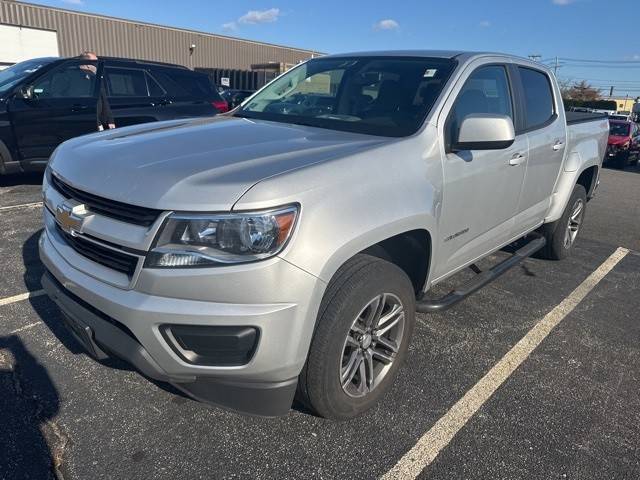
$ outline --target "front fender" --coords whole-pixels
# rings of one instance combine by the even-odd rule
[[[253,187],[239,200],[233,209],[246,210],[299,202],[301,209],[299,221],[290,243],[280,256],[287,261],[327,282],[348,259],[367,248],[393,236],[412,230],[427,230],[432,236],[437,226],[437,212],[442,200],[442,171],[439,157],[421,153],[430,151],[419,137],[388,144],[360,154],[322,163],[264,180]]]

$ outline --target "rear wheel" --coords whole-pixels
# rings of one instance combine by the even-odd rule
[[[398,370],[405,358],[414,323],[415,309],[415,294],[408,276],[394,264],[368,255],[356,255],[337,272],[327,288],[321,307],[307,362],[300,376],[298,393],[302,401],[318,415],[332,419],[345,419],[355,417],[375,405],[391,386]]]
[[[539,256],[549,259],[559,260],[565,258],[570,255],[575,242],[582,226],[586,209],[586,189],[581,185],[576,185],[561,218],[557,221],[552,223],[543,225],[541,232],[545,237],[547,242],[545,246],[540,252]]]

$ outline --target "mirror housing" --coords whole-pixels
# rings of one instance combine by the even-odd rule
[[[33,85],[29,85],[25,86],[22,86],[18,89],[17,94],[20,98],[27,100],[30,100],[34,98],[34,89]]]
[[[512,119],[508,116],[495,114],[472,114],[465,117],[459,129],[457,140],[453,142],[452,151],[477,150],[494,150],[505,149],[511,146],[515,141],[515,130]]]

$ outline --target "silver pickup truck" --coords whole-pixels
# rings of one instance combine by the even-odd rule
[[[405,51],[335,55],[309,60],[274,80],[226,116],[149,124],[89,135],[63,143],[51,157],[43,185],[45,230],[40,240],[40,254],[46,269],[42,285],[64,313],[64,322],[95,359],[123,358],[147,377],[172,384],[196,399],[246,413],[270,416],[288,413],[295,396],[318,415],[335,419],[350,418],[373,406],[389,389],[407,353],[417,312],[444,311],[531,254],[558,260],[569,254],[580,230],[588,200],[594,195],[608,136],[607,118],[590,116],[567,119],[555,78],[543,65],[507,55],[437,51]],[[440,299],[427,294],[433,285],[470,266],[478,275]],[[478,260],[518,240],[513,255],[484,272],[475,265]]]

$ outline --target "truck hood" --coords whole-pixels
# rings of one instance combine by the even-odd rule
[[[165,210],[200,211],[227,211],[250,188],[263,179],[321,162],[359,152],[392,141],[387,138],[294,125],[221,116],[213,118],[161,122],[124,128],[80,137],[63,143],[52,157],[50,164],[52,170],[61,178],[76,188],[107,198],[135,205]]]

